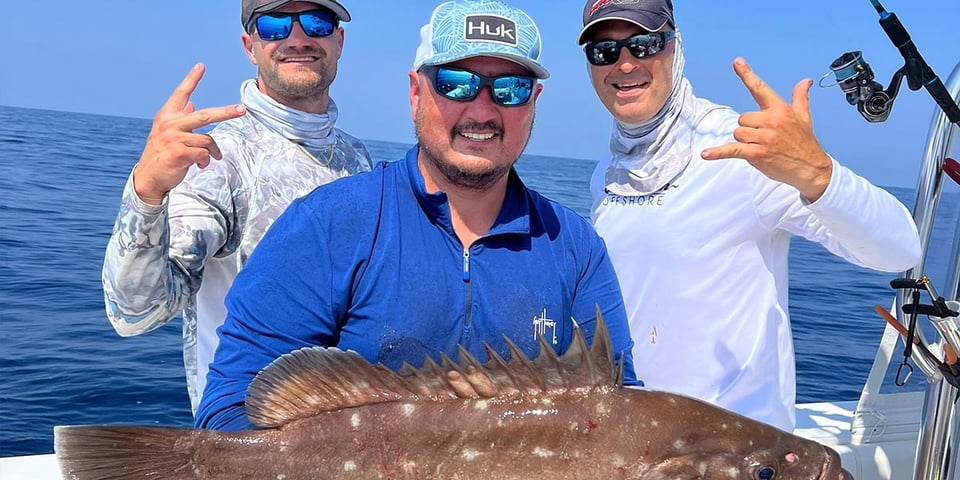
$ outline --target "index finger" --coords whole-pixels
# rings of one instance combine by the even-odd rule
[[[761,110],[769,108],[779,103],[785,103],[783,99],[758,76],[754,73],[749,65],[743,58],[739,57],[735,59],[733,64],[735,72],[749,91]]]
[[[195,90],[201,79],[205,70],[203,63],[197,63],[188,73],[186,76],[176,88],[165,104],[161,108],[161,112],[180,112],[189,101],[190,97]]]
[[[178,120],[178,124],[185,130],[191,131],[216,123],[242,116],[245,112],[245,107],[242,105],[237,105],[218,107],[213,107],[195,111]]]

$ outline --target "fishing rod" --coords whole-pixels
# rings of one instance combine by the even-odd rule
[[[895,72],[887,89],[874,79],[874,73],[859,51],[845,52],[833,62],[824,78],[833,73],[849,104],[855,105],[862,116],[869,122],[882,122],[888,118],[904,77],[909,88],[914,91],[925,88],[951,123],[960,125],[960,109],[942,81],[922,57],[906,29],[895,13],[886,11],[879,0],[869,0],[880,17],[879,23],[904,60],[904,65]],[[908,325],[904,326],[892,318],[884,317],[905,336],[904,358],[897,371],[896,384],[903,387],[913,370],[906,361],[913,355],[915,345],[927,364],[934,364],[950,384],[960,389],[960,363],[957,359],[960,347],[960,302],[948,301],[939,295],[926,275],[921,275],[919,279],[899,278],[890,282],[893,290],[905,290],[911,294],[911,301],[901,307],[903,313],[909,316]],[[917,335],[917,319],[918,315],[926,315],[945,339],[944,355],[948,357],[946,363],[937,358]],[[939,169],[960,185],[960,163],[947,157]],[[925,291],[931,298],[931,304],[920,304],[920,291]]]
[[[832,63],[830,68],[850,104],[856,106],[863,117],[870,122],[882,122],[888,118],[904,76],[909,88],[914,91],[925,88],[947,116],[950,122],[960,125],[960,109],[940,79],[922,57],[907,31],[895,13],[886,11],[878,0],[869,0],[880,16],[879,23],[892,42],[899,50],[905,61],[904,65],[894,73],[888,89],[874,79],[874,73],[862,56],[862,51],[845,52]]]

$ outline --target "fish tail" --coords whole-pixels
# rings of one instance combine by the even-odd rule
[[[204,431],[198,430],[158,427],[106,426],[59,426],[54,428],[54,441],[55,451],[63,478],[75,480],[97,479],[104,480],[159,478],[175,480],[200,478],[194,462],[197,443]]]

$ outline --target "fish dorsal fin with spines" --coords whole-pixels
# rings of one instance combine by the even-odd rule
[[[355,352],[323,347],[307,347],[282,356],[266,367],[255,377],[248,390],[246,408],[249,420],[258,427],[277,427],[295,420],[313,416],[321,412],[386,402],[447,401],[459,398],[446,373],[455,370],[465,375],[470,371],[483,373],[496,390],[495,398],[546,393],[584,392],[599,388],[613,388],[621,382],[622,372],[614,367],[610,336],[598,309],[597,323],[592,347],[588,349],[583,335],[579,328],[574,329],[574,337],[566,352],[559,357],[542,337],[537,357],[532,361],[512,342],[507,338],[511,356],[508,362],[486,345],[489,361],[483,365],[461,347],[457,363],[443,355],[440,365],[428,357],[420,368],[416,369],[405,363],[396,373],[381,364],[373,365]]]

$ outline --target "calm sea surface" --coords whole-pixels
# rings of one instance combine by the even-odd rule
[[[5,107],[0,107],[0,457],[51,452],[53,425],[115,423],[190,426],[192,422],[182,369],[179,320],[140,337],[124,338],[117,336],[104,315],[100,275],[103,252],[112,228],[124,182],[141,151],[151,123],[146,120]],[[871,306],[891,303],[890,275],[857,268],[828,254],[822,247],[797,238],[792,244],[790,297],[799,373],[798,401],[856,400],[871,364],[883,325]],[[526,155],[516,167],[529,186],[589,217],[588,181],[594,163],[583,160]],[[409,146],[368,140],[367,145],[375,160],[396,160]],[[890,189],[910,207],[914,201],[911,189]],[[945,259],[951,242],[942,231],[937,241],[945,245]],[[956,225],[957,202],[954,195],[951,210]],[[921,384],[918,378],[910,386],[915,389]]]

